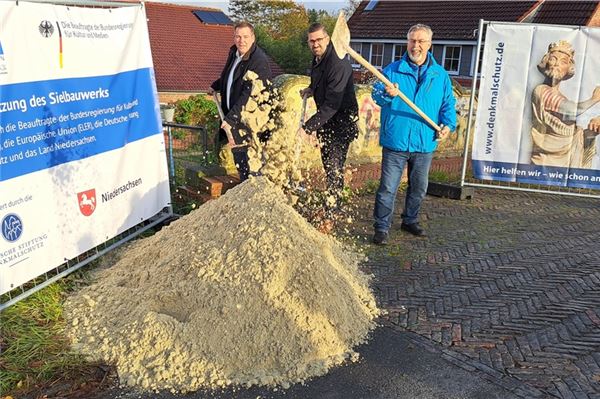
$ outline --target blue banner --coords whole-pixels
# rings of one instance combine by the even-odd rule
[[[584,169],[535,165],[529,164],[473,160],[472,164],[474,177],[484,180],[493,180],[511,182],[552,185],[567,187],[579,188],[600,189],[600,170]]]
[[[161,133],[162,129],[156,107],[152,69],[145,68],[113,75],[0,85],[0,181],[6,180],[69,162],[78,160],[123,147],[128,143]]]

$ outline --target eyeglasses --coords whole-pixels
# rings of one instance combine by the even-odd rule
[[[419,45],[423,45],[428,43],[431,41],[429,40],[422,40],[424,39],[419,40],[409,39],[408,42],[411,43],[415,43]]]
[[[325,37],[317,38],[312,40],[308,40],[308,43],[311,45],[313,45],[317,43],[321,44],[324,40],[328,38],[328,36],[323,36]]]

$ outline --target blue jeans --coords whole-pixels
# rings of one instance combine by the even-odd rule
[[[405,199],[405,206],[401,216],[404,224],[413,224],[418,222],[418,215],[422,201],[426,194],[428,185],[428,176],[431,163],[434,153],[403,152],[383,148],[380,185],[376,194],[374,213],[374,231],[388,232],[391,226],[396,195],[400,184],[405,164],[408,168],[408,186]]]

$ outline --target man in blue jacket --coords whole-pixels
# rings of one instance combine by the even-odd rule
[[[382,162],[380,184],[376,196],[374,212],[374,229],[373,244],[386,245],[392,221],[395,199],[405,165],[408,165],[408,185],[402,217],[401,229],[416,236],[426,236],[425,230],[418,225],[418,214],[427,190],[429,169],[438,140],[443,140],[456,126],[456,115],[452,84],[447,72],[437,63],[429,51],[433,34],[431,28],[426,25],[418,24],[411,27],[408,32],[407,51],[401,59],[387,66],[382,72],[395,86],[384,86],[381,82],[374,85],[372,97],[381,108],[380,143],[382,147]],[[412,102],[441,127],[438,132],[397,96],[400,89]]]

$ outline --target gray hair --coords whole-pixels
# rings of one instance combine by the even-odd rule
[[[416,24],[412,26],[408,30],[407,34],[407,38],[408,40],[410,34],[416,31],[420,30],[424,31],[428,34],[429,38],[429,40],[431,40],[433,36],[433,32],[429,25],[422,24]]]

